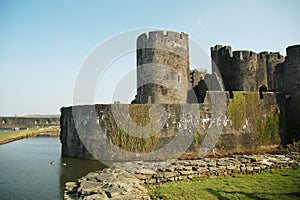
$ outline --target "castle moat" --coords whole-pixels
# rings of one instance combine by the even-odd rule
[[[33,138],[24,139],[0,146],[0,193],[1,199],[62,199],[65,182],[75,180],[91,171],[102,169],[104,166],[99,163],[100,162],[68,158],[61,158],[61,145],[58,137],[31,137]]]

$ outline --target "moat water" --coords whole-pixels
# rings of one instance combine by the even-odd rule
[[[61,158],[61,145],[58,137],[35,137],[31,138],[25,139],[2,145],[0,145],[0,199],[4,200],[9,199],[15,200],[22,199],[52,199],[50,200],[62,199],[63,195],[65,181],[74,181],[84,175],[91,171],[99,170],[105,168],[102,164],[96,161],[90,161],[67,158]]]
[[[0,129],[0,132],[8,132],[13,131],[13,129]]]

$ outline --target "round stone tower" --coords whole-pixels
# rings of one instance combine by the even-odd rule
[[[147,34],[145,33],[139,36],[137,40],[137,95],[135,101],[136,103],[147,104],[145,103],[160,104],[186,103],[189,84],[189,40],[187,34],[168,31],[165,35],[163,31],[154,31]]]
[[[284,77],[284,83],[285,81],[284,90],[285,92],[292,95],[295,98],[300,99],[300,45],[297,45],[293,46],[289,46],[286,50],[287,55],[285,59],[284,70],[283,69]]]
[[[300,64],[300,45],[296,45],[292,46],[289,46],[286,50],[287,55],[285,61],[283,69],[283,91],[289,95],[290,97],[287,101],[287,118],[288,134],[289,132],[291,138],[295,138],[299,140],[300,140],[300,130],[299,126],[300,116]]]

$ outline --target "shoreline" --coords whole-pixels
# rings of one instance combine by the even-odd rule
[[[41,128],[37,128],[22,130],[17,131],[5,132],[0,133],[0,145],[2,145],[19,140],[31,137],[43,136],[47,137],[58,136],[60,135],[60,128],[57,126],[51,126],[53,127]]]
[[[254,155],[239,155],[220,158],[204,158],[196,160],[177,160],[170,162],[148,162],[138,161],[119,163],[115,163],[111,167],[98,171],[91,172],[73,182],[69,182],[65,183],[64,200],[71,200],[84,197],[87,199],[139,199],[150,200],[149,190],[171,182],[183,182],[200,178],[234,177],[238,175],[252,175],[280,169],[292,169],[299,168],[300,164],[300,155],[299,150],[282,155],[262,154]]]

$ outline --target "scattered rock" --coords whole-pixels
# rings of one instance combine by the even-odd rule
[[[74,199],[87,200],[114,199],[112,200],[121,199],[150,199],[147,193],[147,191],[144,187],[142,182],[135,176],[125,171],[119,170],[108,170],[104,169],[103,171],[95,172],[90,173],[84,177],[80,178],[77,182],[70,182],[66,183],[66,189],[64,197],[65,200]]]
[[[176,180],[180,181],[199,177],[234,176],[237,174],[257,173],[268,170],[290,168],[299,165],[299,160],[300,154],[293,153],[286,155],[253,155],[247,156],[243,155],[224,158],[207,158],[196,160],[185,160],[154,162],[144,162],[140,161],[132,162],[116,163],[110,168],[95,172],[92,172],[74,182],[66,182],[64,198],[66,200],[76,199],[85,200],[99,200],[97,199],[124,200],[138,199],[151,200],[144,185],[151,187]]]

